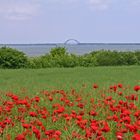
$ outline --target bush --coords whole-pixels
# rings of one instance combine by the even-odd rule
[[[96,52],[94,55],[95,61],[95,65],[100,66],[110,66],[121,65],[120,61],[121,62],[119,59],[121,59],[119,57],[119,53],[115,51],[111,51],[107,50],[108,51],[103,50]]]
[[[133,53],[135,52],[121,52],[106,50],[102,50],[97,52],[94,54],[95,61],[95,65],[100,66],[111,66],[126,65],[133,65],[137,64],[137,58],[135,54]]]
[[[59,56],[61,56],[59,57],[69,54],[66,52],[66,48],[64,47],[56,47],[51,49],[50,54],[52,57]]]
[[[28,63],[28,62],[27,58],[23,52],[18,51],[15,49],[10,48],[6,47],[1,47],[0,50],[0,67],[3,68],[23,68],[27,67]]]
[[[18,51],[15,49],[5,47],[1,47],[3,48],[0,48],[0,67],[3,68],[26,68],[24,67],[31,68],[42,68],[61,67],[73,67],[80,66],[84,67],[103,66],[109,66],[128,65],[132,65],[139,64],[140,66],[140,51],[130,52],[122,52],[106,50],[94,51],[88,54],[83,55],[79,56],[78,55],[70,54],[67,52],[65,47],[60,47],[52,48],[50,52],[51,53],[46,54],[42,56],[29,58],[30,57],[27,58],[23,52]]]
[[[42,62],[43,63],[40,57],[32,57],[34,58],[29,58],[29,61],[28,68],[35,68],[35,69],[39,68],[43,68],[42,64],[43,66]]]
[[[123,65],[133,65],[137,64],[138,61],[136,56],[134,52],[120,52],[120,57],[123,59],[121,61]]]
[[[73,67],[78,66],[78,61],[77,56],[72,54],[65,53],[62,55],[63,54],[59,55],[61,54],[57,55],[59,54],[51,55],[53,54],[47,54],[43,56],[40,57],[41,65],[42,63],[42,68],[53,67]]]
[[[74,67],[78,66],[78,57],[75,55],[71,54],[67,55],[69,54],[65,55],[61,57],[60,56],[58,60],[59,60],[58,64],[59,62],[60,67]]]
[[[36,57],[31,61],[32,63],[32,68],[38,68],[57,67],[73,67],[80,66],[84,67],[103,66],[110,66],[127,65],[133,65],[138,64],[139,61],[140,63],[140,52],[122,52],[106,50],[94,51],[88,54],[83,55],[79,56],[73,54],[69,54],[66,52],[66,48],[62,47],[58,47],[52,49],[49,54],[43,55],[45,56]]]
[[[79,66],[86,67],[90,67],[95,66],[95,60],[94,56],[93,56],[90,54],[85,54],[87,55],[79,56]]]
[[[135,55],[137,59],[137,64],[140,65],[140,51],[135,51]]]

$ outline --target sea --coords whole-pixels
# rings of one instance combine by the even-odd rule
[[[140,52],[140,43],[108,43],[83,43],[73,44],[55,43],[51,43],[47,44],[0,44],[0,47],[5,46],[6,46],[17,49],[17,50],[22,51],[28,56],[31,57],[43,55],[49,53],[52,48],[59,47],[65,47],[67,51],[67,52],[79,55],[81,55],[92,52],[92,51],[103,50],[108,50],[125,51],[134,51],[139,50]]]

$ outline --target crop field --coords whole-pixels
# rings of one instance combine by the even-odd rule
[[[0,71],[0,140],[140,140],[140,67],[136,66],[125,66],[121,67],[106,67],[80,68],[67,68],[33,69],[6,70],[2,69]]]

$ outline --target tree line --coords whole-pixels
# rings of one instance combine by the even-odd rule
[[[139,50],[135,51],[118,51],[112,50],[114,51],[108,50],[103,50],[93,51],[89,53],[83,55],[79,55],[68,53],[65,47],[60,47],[52,48],[49,53],[47,53],[44,55],[34,57],[30,57],[28,56],[24,53],[15,49],[7,47],[6,48],[5,46],[0,48],[0,68],[10,68],[14,69],[21,68],[44,68],[63,67],[85,67],[104,66],[114,66],[133,65],[140,65],[140,52]]]

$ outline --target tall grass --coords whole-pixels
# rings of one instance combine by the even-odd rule
[[[29,93],[30,93],[34,94],[40,90],[45,89],[59,88],[60,89],[71,89],[69,88],[74,87],[80,91],[82,83],[83,84],[85,84],[90,87],[93,83],[97,83],[103,86],[108,86],[113,83],[117,83],[119,82],[132,85],[132,86],[136,84],[140,83],[140,67],[138,66],[119,66],[114,67],[104,67],[84,68],[81,67],[77,68],[61,68],[33,69],[25,69],[5,70],[1,69],[0,72],[0,90],[10,90],[19,91],[23,89],[27,89]]]

